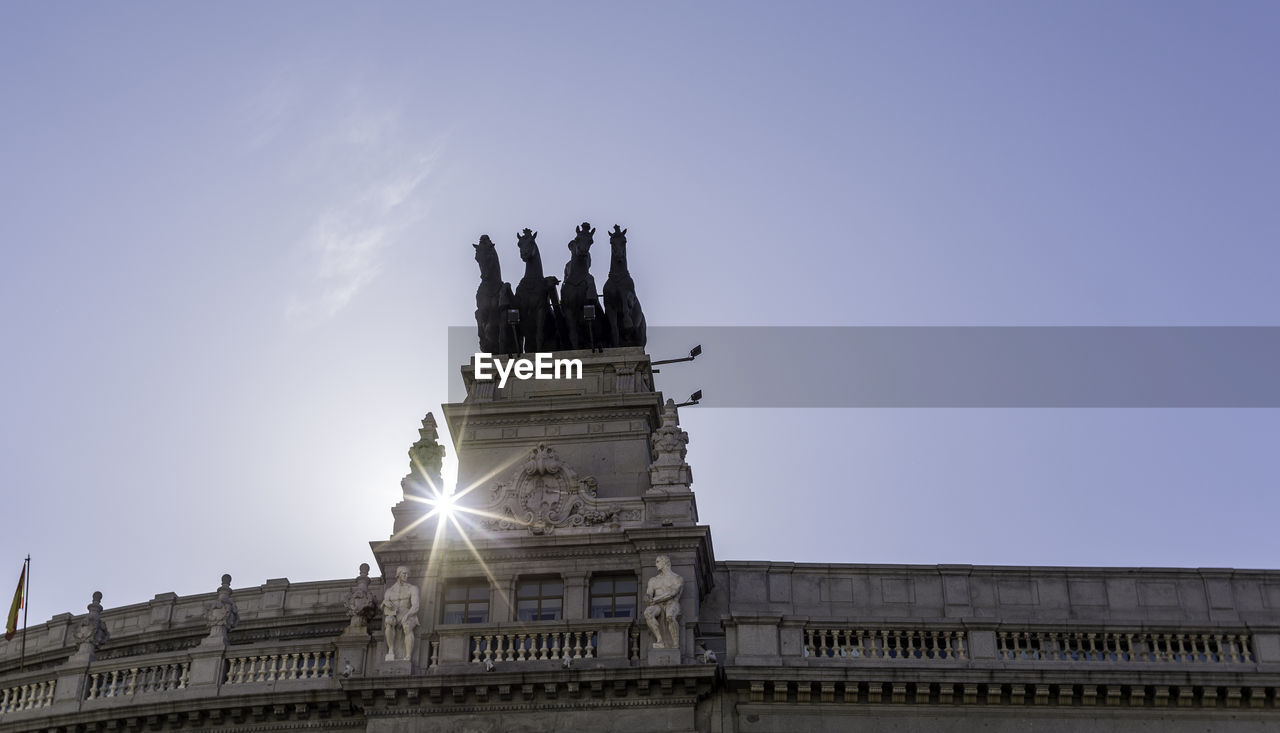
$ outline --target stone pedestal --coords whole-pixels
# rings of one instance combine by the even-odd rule
[[[361,676],[365,674],[366,664],[370,642],[369,633],[349,628],[339,637],[336,645],[335,670],[337,674],[342,674],[347,664],[351,665],[350,676]]]
[[[413,666],[411,660],[395,660],[391,661],[383,660],[378,663],[377,672],[378,676],[407,676],[413,674]]]
[[[671,666],[681,664],[681,653],[679,649],[663,648],[649,648],[647,658],[647,665],[652,667],[655,666]]]
[[[220,686],[223,678],[225,645],[221,646],[203,643],[192,652],[188,688],[216,688]]]
[[[696,504],[693,492],[687,490],[676,492],[663,492],[651,491],[642,496],[645,506],[645,521],[648,526],[693,526],[697,520]]]

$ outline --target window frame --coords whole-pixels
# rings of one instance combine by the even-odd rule
[[[588,618],[609,620],[618,619],[628,619],[634,621],[639,617],[639,579],[635,573],[621,572],[617,573],[603,573],[591,576],[588,586]],[[609,608],[612,615],[596,616],[597,599],[610,599]],[[618,601],[619,597],[631,599],[630,612],[627,616],[618,616]],[[630,581],[634,586],[632,591],[626,592],[619,592],[617,588],[619,581]],[[606,593],[596,593],[596,583],[607,580],[610,584],[610,591]]]
[[[486,579],[460,578],[446,581],[441,596],[441,625],[460,624],[490,624],[492,610],[491,585]],[[450,605],[456,606],[461,603],[461,620],[450,620]],[[484,619],[470,620],[475,609],[482,603],[484,607]],[[449,600],[450,590],[464,589],[462,600]],[[480,590],[479,598],[473,598],[472,591]]]
[[[533,623],[543,621],[560,621],[565,619],[564,602],[565,581],[559,576],[547,575],[521,577],[517,580],[513,608],[514,621],[525,623]],[[521,602],[536,602],[533,618],[522,618]],[[559,594],[550,594],[545,592],[544,585],[553,583],[559,586]],[[526,596],[525,589],[534,584],[538,585],[536,594]],[[554,610],[544,608],[544,602],[557,601]],[[554,612],[552,618],[546,616]]]

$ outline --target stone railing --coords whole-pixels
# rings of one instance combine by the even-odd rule
[[[1255,661],[1249,633],[1179,632],[1162,633],[1146,632],[1038,631],[1000,631],[997,635],[997,655],[1002,660],[1021,661],[1148,662],[1182,664],[1224,664],[1251,663]]]
[[[159,663],[150,665],[94,671],[89,672],[85,692],[85,700],[92,700],[166,691],[186,688],[190,669],[189,663],[184,661],[169,663]]]
[[[224,685],[234,685],[258,682],[273,682],[289,680],[333,678],[333,652],[329,650],[301,650],[265,654],[228,657],[225,662],[225,673],[223,679]]]
[[[588,659],[596,657],[597,633],[592,631],[552,631],[548,632],[530,632],[471,635],[471,661],[477,663],[488,661],[496,662],[542,660]]]
[[[48,679],[8,687],[0,688],[0,714],[29,710],[47,707],[53,702],[55,687],[55,679]]]
[[[434,667],[461,664],[527,664],[539,662],[572,664],[576,661],[591,660],[593,664],[624,665],[638,654],[639,634],[631,620],[592,619],[584,620],[525,623],[506,623],[481,626],[473,625],[456,625],[438,628],[437,637],[429,645],[430,666]]]
[[[967,658],[966,632],[962,630],[811,628],[805,628],[803,656],[810,658],[828,658],[908,660],[959,660]]]

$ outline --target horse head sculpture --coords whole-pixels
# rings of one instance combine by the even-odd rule
[[[610,329],[610,339],[615,346],[644,346],[648,340],[644,317],[627,264],[626,239],[627,230],[616,225],[610,233],[611,257],[609,276],[603,291],[605,309]]]
[[[495,245],[487,235],[481,235],[478,244],[472,244],[475,251],[475,259],[479,266],[481,279],[476,295],[477,308],[475,314],[481,351],[489,352],[497,350],[501,316],[498,310],[498,298],[502,283],[499,259]]]
[[[587,221],[575,229],[575,238],[568,243],[571,257],[565,268],[565,276],[560,295],[564,327],[562,335],[562,345],[572,349],[603,348],[608,345],[608,333],[604,326],[604,314],[599,302],[598,292],[593,278],[590,273],[590,249],[595,231]]]
[[[554,308],[558,306],[558,297],[553,286],[554,278],[544,278],[540,254],[536,242],[537,233],[526,227],[516,238],[521,258],[526,264],[525,274],[518,284],[515,293],[519,305],[521,335],[525,352],[548,352],[559,348],[559,342]]]

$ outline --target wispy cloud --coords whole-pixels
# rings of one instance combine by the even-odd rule
[[[397,155],[394,163],[388,151],[402,152],[406,146],[402,141],[388,141],[385,121],[362,118],[346,128],[339,144],[347,154],[361,159],[351,169],[375,170],[372,175],[365,174],[363,183],[338,187],[341,200],[321,209],[301,244],[306,256],[314,264],[310,281],[288,303],[285,316],[291,322],[309,324],[332,317],[344,308],[378,276],[384,251],[394,244],[400,234],[428,213],[424,183],[430,178],[440,151],[439,145],[430,152],[409,156]]]

